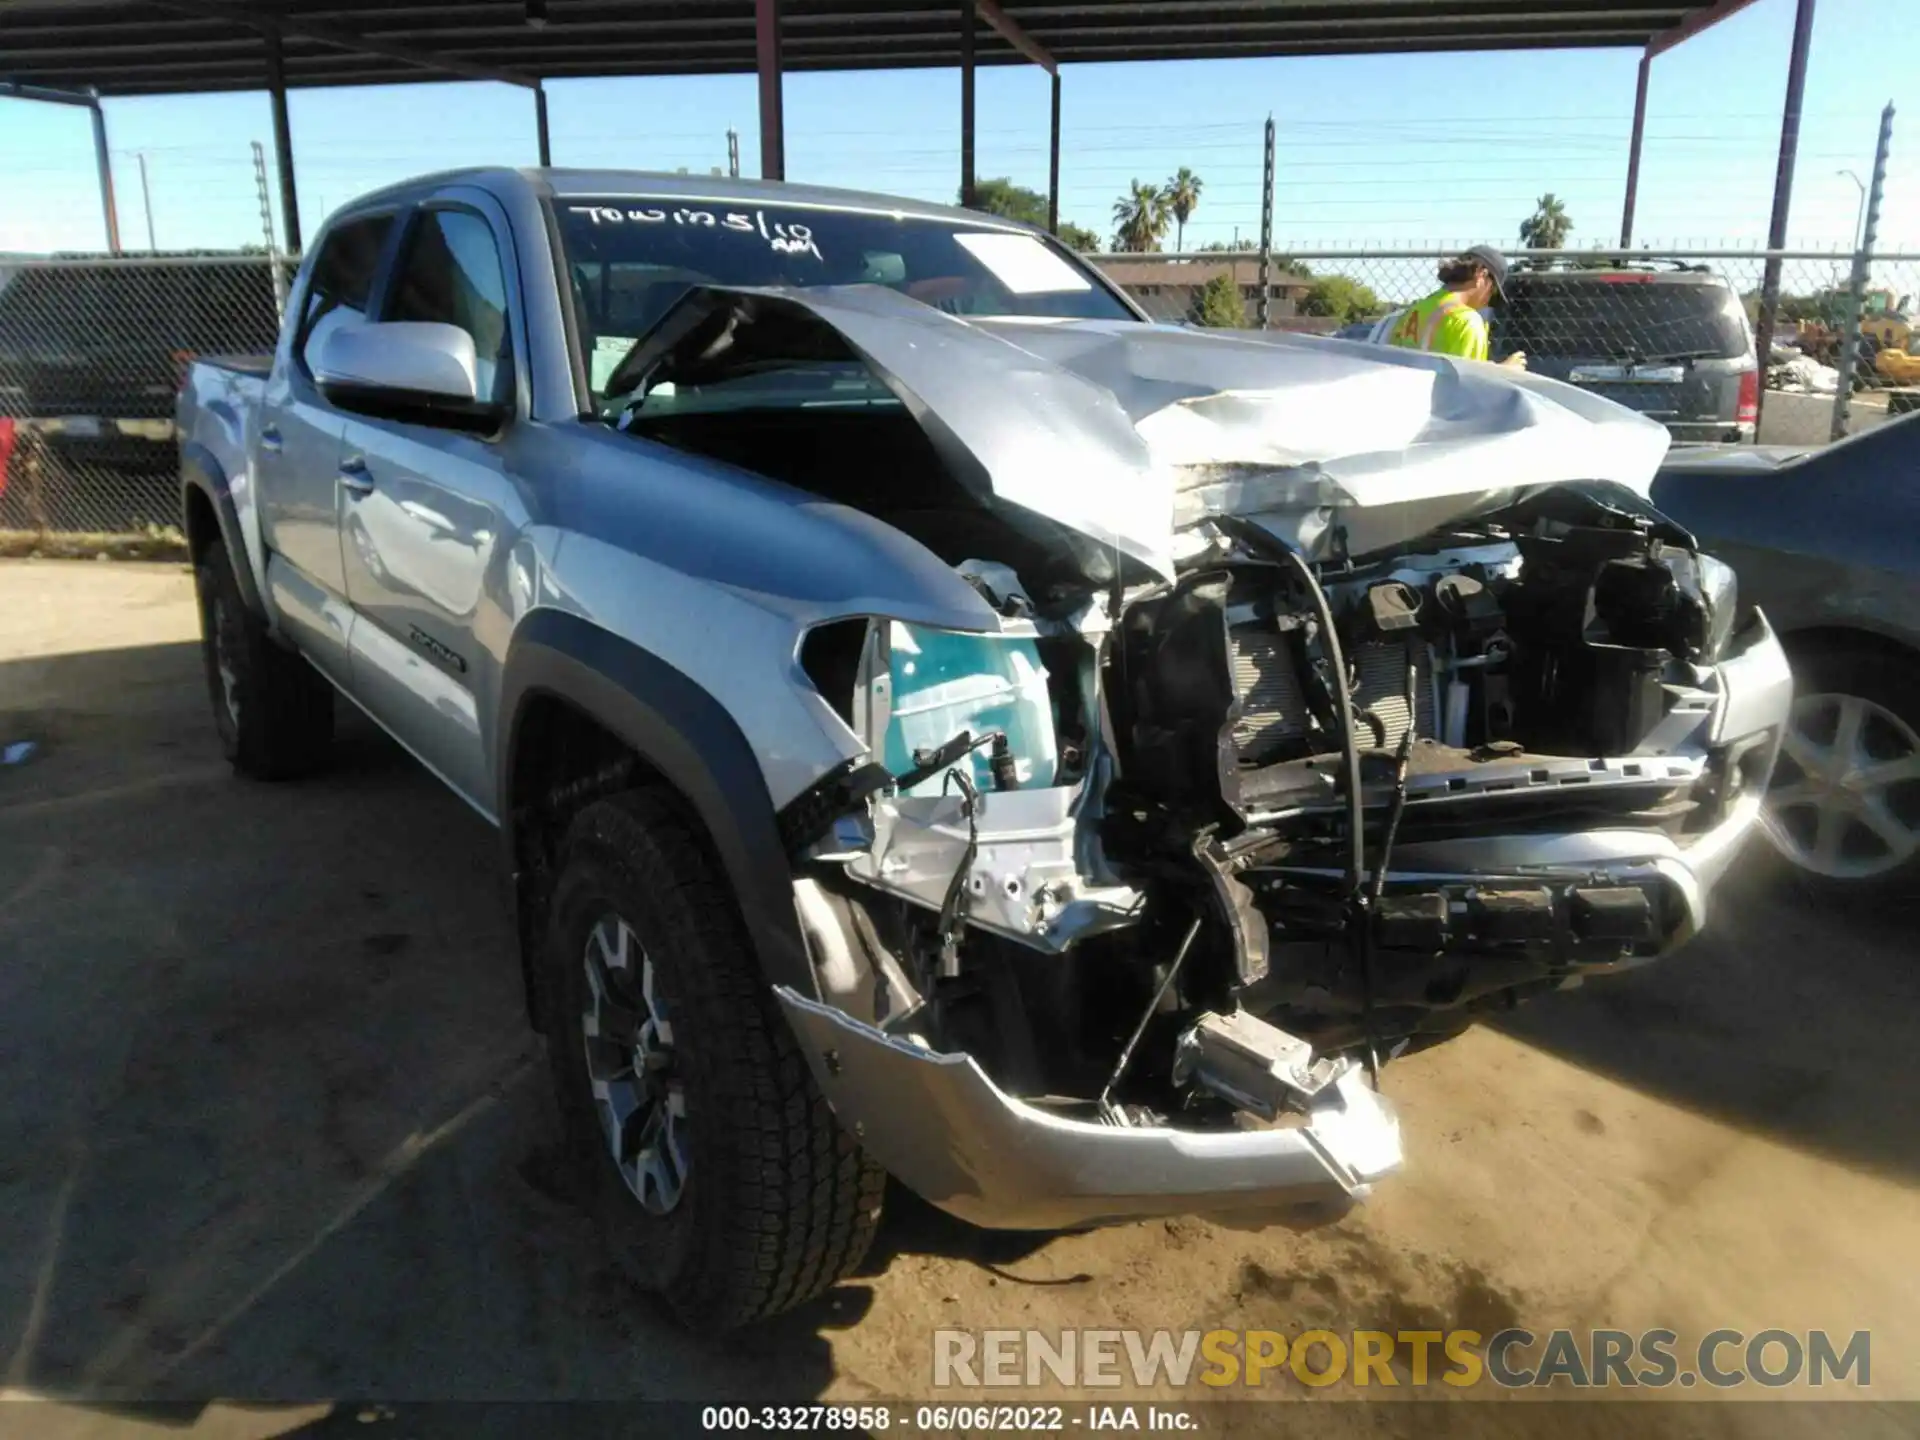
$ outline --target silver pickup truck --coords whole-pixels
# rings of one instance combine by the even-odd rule
[[[1319,1213],[1359,1198],[1402,1160],[1381,1068],[1499,1008],[1677,948],[1704,925],[1708,894],[1755,822],[1791,697],[1784,654],[1731,575],[1645,498],[1668,439],[1660,426],[1566,385],[1479,364],[1335,341],[1152,325],[1094,269],[1027,226],[898,199],[703,178],[491,169],[438,175],[367,196],[332,217],[301,268],[272,359],[196,363],[179,404],[183,500],[203,611],[207,676],[222,744],[244,775],[295,778],[325,760],[337,691],[369,714],[497,829],[513,888],[531,1021],[546,1036],[571,1146],[619,1256],[693,1325],[736,1325],[804,1301],[856,1266],[875,1228],[886,1175],[980,1225],[1073,1228],[1169,1212]]]

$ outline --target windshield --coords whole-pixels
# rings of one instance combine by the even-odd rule
[[[1650,275],[1515,280],[1505,312],[1496,318],[1501,349],[1522,349],[1532,356],[1580,359],[1643,360],[1695,358],[1739,359],[1747,353],[1747,332],[1734,295],[1721,285],[1662,281]]]
[[[1137,319],[1100,279],[1066,250],[1027,233],[967,222],[774,204],[639,197],[556,199],[554,208],[596,405],[605,398],[606,382],[625,354],[691,285],[815,287],[879,283],[955,315]]]

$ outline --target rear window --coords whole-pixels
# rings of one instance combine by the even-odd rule
[[[393,220],[392,215],[377,215],[344,221],[332,227],[314,264],[293,353],[302,367],[310,373],[327,334],[339,326],[363,322],[373,282]]]
[[[1500,351],[1523,350],[1530,355],[1589,359],[1742,358],[1748,351],[1747,331],[1737,297],[1726,286],[1636,276],[1540,278],[1514,276],[1509,300],[1495,320]]]

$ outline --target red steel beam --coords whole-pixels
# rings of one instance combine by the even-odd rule
[[[974,0],[977,15],[985,21],[1021,54],[1044,69],[1051,75],[1057,75],[1057,64],[1051,53],[1038,43],[1015,21],[1004,12],[995,0]]]
[[[1623,247],[1631,246],[1641,165],[1652,53],[1643,53],[1639,62],[1635,106],[1632,124],[1625,195],[1619,243]]]
[[[976,92],[975,87],[975,32],[978,16],[976,0],[960,0],[959,12],[960,18],[959,41],[960,53],[961,119],[960,153],[961,165],[959,201],[963,207],[972,208],[976,200],[975,147]]]
[[[1651,62],[1657,56],[1748,8],[1756,0],[1719,0],[1696,12],[1679,24],[1648,39],[1639,63],[1635,106],[1631,135],[1620,244],[1625,247],[1630,245],[1637,200]]]
[[[756,0],[756,58],[762,178],[784,181],[784,131],[780,0]]]
[[[1733,16],[1753,4],[1756,0],[1718,0],[1716,3],[1696,12],[1680,24],[1651,37],[1647,44],[1645,53],[1648,58],[1656,56]]]

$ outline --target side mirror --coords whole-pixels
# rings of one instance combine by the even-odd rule
[[[505,408],[479,395],[476,350],[471,336],[459,327],[439,322],[395,321],[342,325],[326,337],[314,364],[314,379],[323,396],[341,408],[380,417],[478,430],[493,430],[505,419]]]

